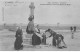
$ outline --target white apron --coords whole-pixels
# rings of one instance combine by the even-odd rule
[[[52,41],[53,37],[48,38],[46,40],[46,44],[51,45],[52,45]]]
[[[48,45],[52,45],[52,41],[53,37],[49,37],[51,34],[48,32],[45,33],[47,38],[46,41],[47,46]]]

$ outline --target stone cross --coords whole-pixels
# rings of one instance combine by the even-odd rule
[[[29,4],[30,12],[30,16],[34,16],[34,8],[35,10],[34,2],[31,2],[30,6]]]

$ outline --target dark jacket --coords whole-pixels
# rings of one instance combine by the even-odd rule
[[[34,25],[33,21],[30,21],[27,26],[26,31],[29,35],[30,34],[34,33]]]

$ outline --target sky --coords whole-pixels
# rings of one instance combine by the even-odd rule
[[[3,23],[2,18],[3,20],[2,6],[4,9],[4,22],[7,23],[26,23],[24,24],[28,23],[28,18],[30,14],[30,10],[29,6],[31,2],[34,2],[35,7],[34,12],[34,19],[35,17],[34,21],[35,23],[40,24],[58,24],[56,23],[65,24],[80,24],[80,2],[79,4],[80,0],[0,0],[1,1],[0,4],[1,5],[0,8],[0,22]],[[25,2],[21,4],[17,4],[17,6],[12,6],[14,5],[8,6],[4,6],[4,2],[7,1],[14,1]],[[66,2],[72,5],[39,5],[41,4],[45,4],[49,2],[52,3],[54,2],[58,2],[58,3],[62,2]]]

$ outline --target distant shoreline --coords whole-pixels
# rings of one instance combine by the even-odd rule
[[[53,25],[49,25],[49,24],[47,25],[43,25],[39,24],[40,29],[47,30],[49,28],[50,28],[54,30],[70,30],[71,25],[59,25],[61,26]],[[19,25],[13,24],[7,24],[4,26],[5,25],[0,25],[0,29],[7,29],[12,31],[16,31],[16,27],[20,26]],[[26,29],[27,28],[27,24],[21,24],[20,27],[21,25],[22,29]],[[73,25],[73,27],[76,26],[77,30],[80,30],[80,25]]]

